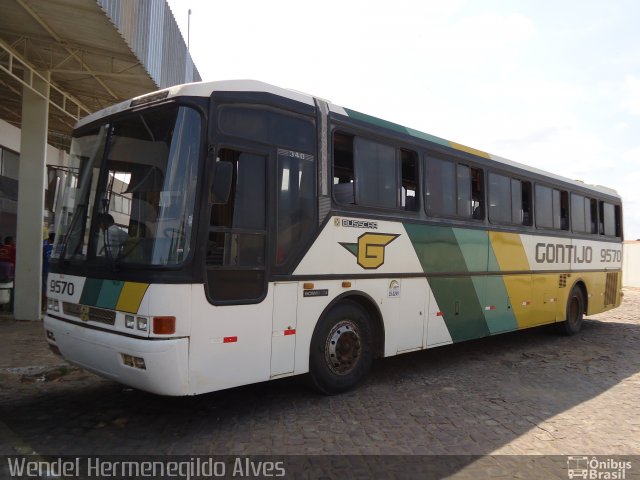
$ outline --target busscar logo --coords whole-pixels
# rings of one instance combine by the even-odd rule
[[[334,227],[342,227],[357,228],[374,230],[378,229],[378,222],[365,220],[349,219],[337,217],[334,220]]]
[[[385,260],[385,247],[395,240],[400,234],[372,233],[366,233],[358,237],[358,243],[346,243],[340,242],[341,247],[342,246],[356,257],[358,265],[365,269],[376,269],[383,265]]]

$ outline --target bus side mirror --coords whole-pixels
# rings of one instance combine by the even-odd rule
[[[223,161],[217,161],[214,165],[214,174],[211,189],[211,202],[214,204],[224,204],[228,203],[230,195],[233,175],[233,165],[231,162]]]

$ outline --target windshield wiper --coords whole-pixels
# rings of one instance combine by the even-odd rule
[[[86,205],[82,204],[78,205],[74,213],[74,215],[68,229],[68,234],[63,243],[59,258],[59,262],[65,262],[66,255],[68,247],[70,241],[73,237],[74,231],[81,215],[80,212],[86,210]]]

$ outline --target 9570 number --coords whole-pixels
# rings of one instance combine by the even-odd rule
[[[601,261],[605,263],[614,262],[622,262],[622,254],[621,250],[607,249],[601,249],[600,253]]]
[[[57,280],[50,280],[50,293],[54,293],[66,295],[73,296],[75,291],[75,287],[72,282],[68,282]]]

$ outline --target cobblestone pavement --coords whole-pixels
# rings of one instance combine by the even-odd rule
[[[309,389],[301,376],[194,397],[168,398],[136,391],[69,366],[47,350],[40,324],[0,319],[0,454],[13,452],[22,445],[46,455],[117,454],[455,454],[476,455],[503,454],[538,454],[583,455],[640,454],[640,289],[626,289],[622,307],[587,319],[582,332],[574,337],[558,336],[553,328],[545,327],[375,361],[370,377],[355,391],[332,397],[320,396]]]

